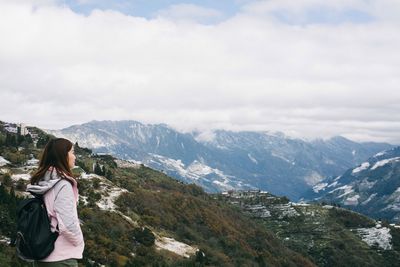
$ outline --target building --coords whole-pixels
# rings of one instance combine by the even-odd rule
[[[18,131],[17,127],[10,126],[6,126],[8,127],[5,127],[5,130],[11,133],[16,133],[14,134],[18,133]]]
[[[25,124],[21,123],[17,126],[18,131],[18,135],[19,134],[23,136],[28,135],[29,133],[29,132]]]

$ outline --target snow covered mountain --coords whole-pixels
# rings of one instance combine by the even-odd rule
[[[375,218],[384,218],[394,222],[400,222],[400,146],[386,151],[378,153],[366,161],[360,164],[356,167],[348,170],[342,175],[322,181],[313,187],[313,191],[308,196],[308,198],[313,198],[319,201],[334,202],[365,214]]]
[[[282,134],[263,132],[252,132],[248,131],[236,132],[221,130],[206,132],[181,133],[164,124],[153,125],[132,121],[93,121],[80,125],[75,125],[59,131],[49,131],[58,136],[63,136],[77,142],[82,146],[91,148],[98,153],[109,153],[121,158],[140,162],[153,168],[160,170],[185,182],[193,182],[203,187],[210,192],[222,191],[232,189],[249,189],[258,188],[269,191],[277,195],[284,195],[295,200],[301,197],[303,193],[326,177],[341,174],[347,169],[362,162],[375,153],[393,147],[383,143],[356,143],[342,137],[335,137],[328,140],[320,140],[308,141],[290,138]]]

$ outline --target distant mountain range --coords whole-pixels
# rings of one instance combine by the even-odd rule
[[[333,202],[375,218],[384,218],[394,222],[400,222],[400,146],[386,151],[378,153],[356,167],[349,169],[341,175],[336,177],[332,177],[321,182],[314,186],[312,191],[305,195],[306,198],[320,201]]]
[[[359,164],[376,153],[394,147],[386,143],[358,143],[339,136],[326,140],[321,139],[310,141],[288,137],[281,133],[243,131],[239,132],[220,130],[201,132],[182,133],[164,124],[145,124],[135,121],[92,121],[81,125],[76,125],[57,131],[48,131],[58,136],[63,136],[77,142],[82,146],[91,148],[97,153],[108,153],[124,159],[140,162],[148,166],[162,171],[185,182],[195,183],[203,187],[207,192],[215,192],[233,189],[250,189],[257,188],[271,192],[277,195],[284,195],[294,200],[301,198],[308,190],[325,178],[339,175],[349,168]]]

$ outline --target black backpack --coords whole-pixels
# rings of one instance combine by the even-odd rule
[[[54,249],[54,244],[58,236],[58,232],[51,232],[50,222],[44,201],[42,196],[34,196],[36,197],[22,200],[18,206],[17,213],[17,225],[16,248],[18,257],[26,261],[40,260],[46,258]]]

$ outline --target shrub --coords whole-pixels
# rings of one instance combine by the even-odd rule
[[[155,237],[151,230],[149,228],[145,227],[141,228],[135,228],[133,232],[133,235],[136,241],[148,247],[154,245],[155,241]]]

